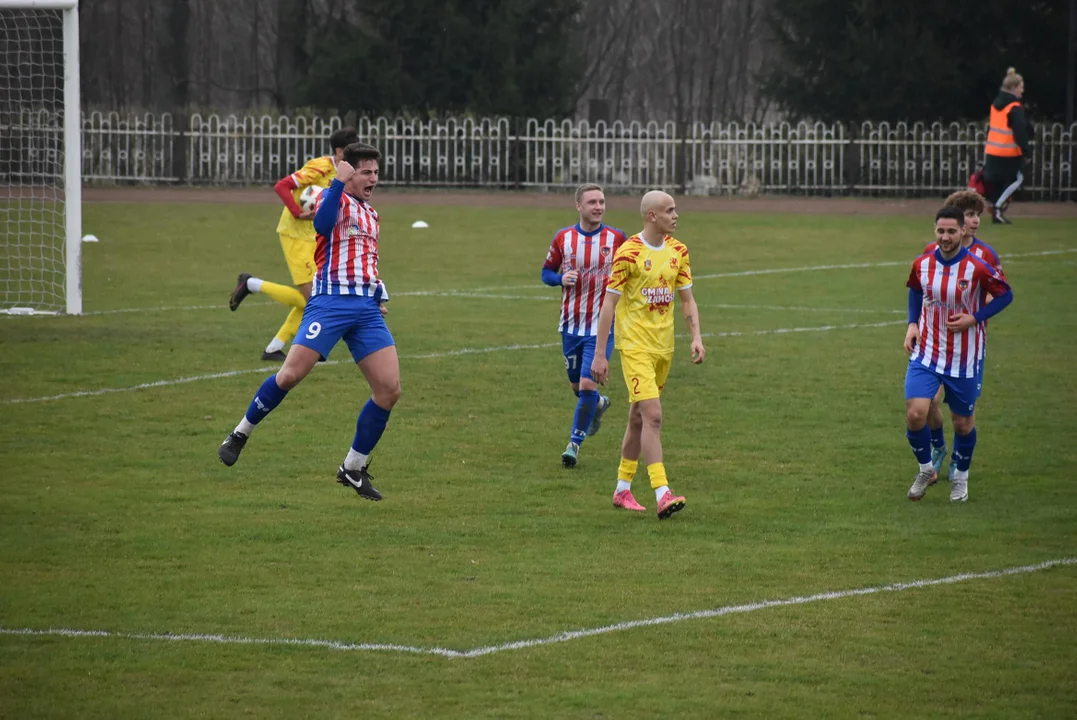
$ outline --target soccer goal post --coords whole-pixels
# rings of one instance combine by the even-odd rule
[[[82,224],[81,213],[81,169],[78,0],[0,0],[0,312],[19,314],[46,313],[82,314],[81,263]]]

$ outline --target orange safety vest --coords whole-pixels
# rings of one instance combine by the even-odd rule
[[[998,157],[1020,157],[1022,153],[1021,149],[1015,142],[1013,132],[1009,125],[1008,118],[1009,110],[1021,104],[1015,100],[1001,109],[997,109],[992,105],[990,111],[989,129],[985,146],[985,154]]]

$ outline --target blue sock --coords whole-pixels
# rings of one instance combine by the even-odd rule
[[[957,471],[968,472],[970,465],[977,438],[977,433],[975,427],[968,434],[963,436],[955,434],[953,456],[955,460]]]
[[[577,405],[571,437],[571,442],[579,444],[583,442],[586,436],[586,432],[594,416],[599,398],[597,390],[584,390],[579,392],[579,401]]]
[[[936,429],[931,429],[931,444],[933,448],[940,449],[945,448],[946,445],[945,440],[944,431],[941,426]]]
[[[266,415],[280,404],[288,392],[277,385],[275,374],[270,376],[264,381],[251,402],[245,415],[247,421],[256,426]]]
[[[907,428],[907,436],[909,443],[912,448],[918,462],[922,464],[926,464],[930,463],[931,453],[931,444],[930,431],[926,425],[917,432]]]
[[[351,448],[356,452],[365,455],[370,455],[383,433],[392,410],[384,409],[374,403],[373,399],[369,399],[358,416],[355,437]]]

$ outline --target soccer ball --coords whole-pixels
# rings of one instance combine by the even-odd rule
[[[318,197],[324,188],[316,186],[307,186],[301,193],[299,199],[299,203],[303,211],[306,212],[313,210]]]

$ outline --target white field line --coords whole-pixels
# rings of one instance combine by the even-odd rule
[[[499,295],[491,294],[506,291],[549,290],[545,285],[531,284],[452,290],[424,290],[395,292],[392,296],[415,297],[467,297],[497,299],[558,300],[555,295],[537,296]],[[911,265],[911,260],[868,263],[824,265],[766,269],[699,275],[694,276],[693,281],[773,274],[792,273]],[[143,308],[127,308],[84,312],[86,316],[177,311],[189,311],[223,309],[227,306],[223,303],[212,305],[172,306]],[[1056,255],[1077,252],[1077,248],[1024,253],[1015,253],[1002,256],[1004,263],[1014,258],[1026,258]],[[0,312],[0,317],[22,317]],[[33,316],[41,318],[44,312]],[[48,315],[61,317],[60,313]]]
[[[804,327],[783,328],[768,330],[705,332],[700,335],[704,338],[717,337],[740,337],[766,335],[776,335],[809,332],[822,332],[836,330],[875,328],[899,325],[907,325],[906,320],[893,320],[873,323],[846,324]],[[688,335],[678,335],[678,337],[688,338]]]
[[[0,400],[0,405],[24,404],[129,392],[201,381],[272,372],[279,369],[278,365],[241,370],[235,370],[201,375],[159,380],[126,387],[83,390],[44,396]],[[701,337],[733,337],[826,331],[904,325],[905,321],[888,321],[879,323],[872,323],[784,328],[750,331],[704,332]],[[479,354],[560,347],[560,342],[535,344],[518,344],[478,348],[469,347],[437,352],[400,355],[400,359],[430,359]],[[328,361],[322,365],[334,365],[351,362],[350,360]]]
[[[726,309],[751,309],[781,311],[814,312],[829,313],[855,313],[878,314],[893,314],[906,315],[908,310],[852,308],[825,308],[802,306],[785,306],[742,304],[710,304],[696,303],[699,308]]]
[[[557,644],[590,637],[640,628],[747,613],[773,608],[810,604],[825,601],[953,584],[974,580],[998,578],[1041,571],[1057,566],[1077,565],[1077,558],[1064,558],[1001,570],[972,573],[840,591],[827,591],[811,595],[719,607],[714,609],[673,614],[560,633],[552,636],[477,647],[467,650],[382,643],[358,643],[329,640],[291,638],[261,638],[213,634],[129,633],[103,630],[8,628],[0,626],[0,635],[17,636],[56,636],[72,638],[107,638],[144,641],[201,642],[236,645],[294,646],[345,651],[377,651],[438,656],[451,659],[475,658],[503,652]]]
[[[207,380],[219,379],[251,374],[270,373],[280,369],[280,364],[263,367],[160,380],[126,387],[76,391],[48,396],[0,400],[0,404],[21,404],[84,397],[89,397],[177,385]],[[427,359],[520,350],[527,350],[554,347],[560,347],[561,343],[546,343],[544,344],[519,344],[479,348],[462,348],[441,352],[399,355],[400,359]],[[329,360],[319,365],[324,366],[352,363],[348,360]]]

